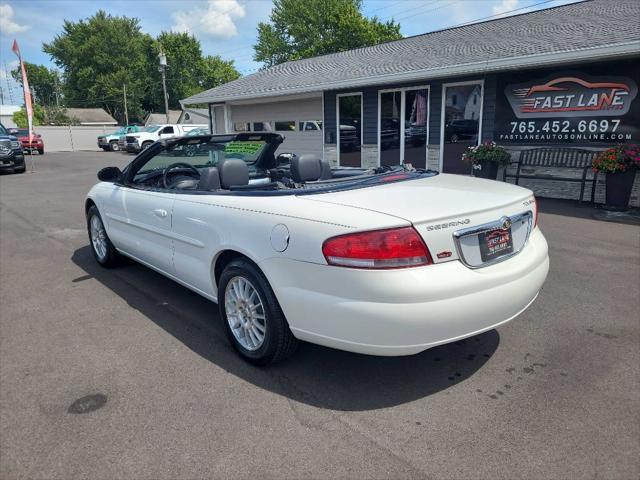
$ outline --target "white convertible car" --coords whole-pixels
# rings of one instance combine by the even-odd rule
[[[92,188],[85,201],[89,237],[96,260],[105,267],[116,266],[119,255],[126,255],[217,303],[230,342],[245,359],[261,365],[286,358],[301,340],[358,353],[378,355],[407,355],[490,330],[516,317],[534,301],[545,280],[549,265],[547,243],[537,225],[537,206],[530,190],[504,183],[414,169],[410,165],[370,169],[333,168],[315,156],[280,155],[277,159],[274,152],[282,141],[281,135],[244,133],[232,135],[203,135],[158,141],[135,158],[123,171],[111,166],[98,172],[99,183]]]

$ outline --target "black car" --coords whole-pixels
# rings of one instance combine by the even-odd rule
[[[478,120],[455,120],[445,124],[445,141],[455,143],[460,140],[477,138],[478,132]]]
[[[8,133],[7,129],[0,123],[0,171],[8,171],[18,173],[24,173],[26,169],[25,160],[21,144],[17,137]]]

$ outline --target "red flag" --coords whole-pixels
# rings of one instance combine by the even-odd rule
[[[31,95],[30,91],[26,72],[24,64],[21,58],[20,51],[16,40],[14,39],[12,50],[17,56],[19,60],[21,69],[22,80],[24,97],[25,105],[25,109],[27,114],[28,126],[29,144],[31,145],[32,141],[33,127],[33,112]]]
[[[18,45],[16,40],[14,39],[13,45],[12,47],[12,51],[18,56],[19,60],[21,57]]]

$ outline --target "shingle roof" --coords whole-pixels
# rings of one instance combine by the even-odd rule
[[[149,113],[145,120],[145,125],[149,125],[162,124],[166,123],[166,113]],[[181,110],[169,110],[169,123],[173,124],[177,124],[182,112]]]
[[[66,114],[70,117],[77,119],[82,124],[95,124],[116,125],[117,121],[102,108],[66,108]]]
[[[531,66],[561,56],[565,61],[594,58],[605,53],[604,47],[616,47],[616,53],[640,55],[640,0],[591,0],[582,2],[434,32],[376,45],[322,56],[284,63],[203,92],[183,100],[182,104],[192,104],[302,93],[411,79],[408,75],[415,74],[417,78],[430,78],[521,67],[528,61]],[[613,54],[609,48],[607,55]]]

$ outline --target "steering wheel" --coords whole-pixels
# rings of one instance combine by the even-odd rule
[[[173,188],[195,188],[200,178],[200,173],[197,168],[190,164],[183,162],[177,162],[167,166],[163,171],[163,175],[162,179],[164,187],[168,189]],[[188,179],[182,179],[175,183],[169,181],[169,176],[179,173],[193,178]],[[187,182],[183,187],[179,184],[183,182]]]

